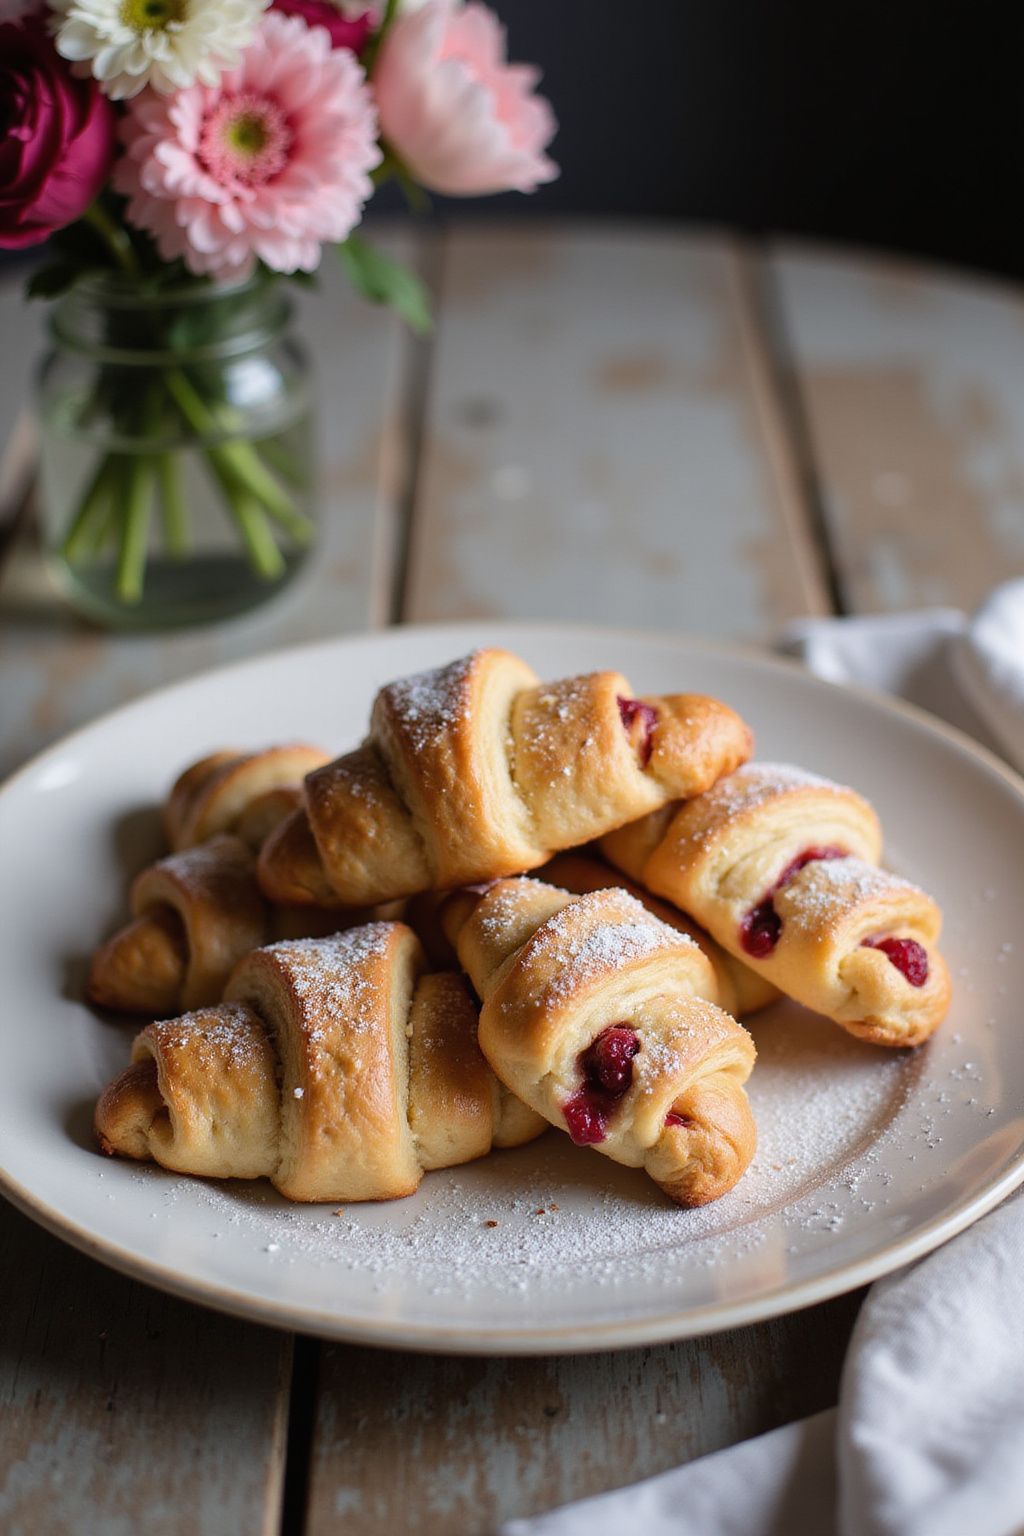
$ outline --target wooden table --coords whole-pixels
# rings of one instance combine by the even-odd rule
[[[656,229],[523,225],[384,232],[388,245],[417,263],[438,289],[438,327],[430,344],[414,344],[393,321],[353,300],[328,264],[322,292],[299,299],[321,373],[327,533],[315,573],[276,606],[245,621],[164,638],[104,636],[57,609],[39,570],[28,517],[11,539],[0,591],[0,771],[120,701],[197,669],[306,638],[394,622],[475,616],[560,618],[666,628],[766,643],[793,616],[977,601],[996,579],[1024,571],[1024,305],[1013,291],[880,258],[742,245],[731,237]],[[642,1477],[832,1403],[857,1296],[737,1332],[603,1357],[475,1360],[392,1354],[294,1339],[167,1298],[77,1255],[4,1206],[0,1217],[0,1529],[10,1536],[212,1536],[278,1532],[484,1536],[500,1521]],[[0,502],[16,500],[31,462],[32,430],[19,411],[43,316],[11,290],[0,295],[0,425],[9,444],[0,468]]]

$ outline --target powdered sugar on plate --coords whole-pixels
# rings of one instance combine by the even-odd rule
[[[850,1219],[886,1220],[887,1190],[894,1168],[918,1160],[922,1181],[942,1170],[942,1118],[969,1103],[980,1118],[986,1113],[980,1069],[960,1063],[941,1080],[930,1080],[927,1048],[913,1055],[881,1052],[789,1003],[769,1010],[752,1022],[760,1059],[749,1089],[760,1133],[754,1163],[734,1192],[699,1211],[675,1208],[640,1170],[622,1168],[554,1131],[529,1146],[426,1176],[418,1193],[407,1200],[343,1208],[289,1206],[266,1184],[199,1183],[144,1169],[134,1176],[157,1180],[168,1208],[182,1195],[208,1208],[211,1228],[251,1247],[254,1262],[327,1268],[361,1275],[375,1290],[393,1291],[410,1282],[436,1296],[569,1294],[581,1278],[609,1288],[638,1279],[670,1288],[684,1282],[687,1269],[734,1265],[766,1246],[781,1255],[814,1242],[836,1242]]]

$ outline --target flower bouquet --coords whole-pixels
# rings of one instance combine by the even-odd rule
[[[29,294],[57,301],[52,326],[57,350],[43,377],[42,495],[50,548],[72,597],[98,618],[166,622],[232,611],[281,584],[299,563],[312,537],[308,379],[288,332],[279,278],[312,281],[326,245],[334,245],[350,281],[371,301],[392,304],[418,332],[430,327],[429,300],[417,278],[355,234],[365,205],[382,181],[396,179],[415,208],[430,190],[456,196],[532,190],[558,173],[546,152],[556,124],[531,67],[507,63],[504,32],[492,11],[472,0],[115,0],[56,0],[16,8],[0,4],[0,108],[6,127],[0,154],[0,247],[17,248],[48,242],[47,258],[30,276]],[[221,590],[234,572],[234,595]]]

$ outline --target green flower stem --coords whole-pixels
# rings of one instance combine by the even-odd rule
[[[112,545],[117,546],[122,522],[122,501],[128,462],[120,455],[111,453],[108,485],[109,497],[97,520],[87,549],[83,550],[83,557],[97,559]]]
[[[83,216],[83,221],[89,225],[99,237],[110,252],[116,264],[127,274],[137,278],[142,275],[135,249],[127,233],[97,201],[88,208]]]
[[[179,455],[173,451],[164,451],[157,456],[156,467],[164,541],[167,551],[173,558],[179,559],[188,555],[190,542]]]
[[[146,560],[147,537],[155,485],[156,471],[153,456],[139,454],[128,465],[125,482],[121,538],[117,565],[116,588],[119,599],[126,604],[139,603],[143,594]]]
[[[70,565],[97,549],[97,538],[104,526],[112,497],[116,495],[120,477],[117,455],[103,455],[79,503],[70,527],[60,547],[60,554]]]
[[[372,38],[363,52],[361,60],[367,76],[371,76],[382,43],[398,12],[400,0],[386,0],[384,11],[376,36]]]
[[[222,482],[229,482],[261,503],[267,513],[299,544],[308,543],[313,530],[308,520],[297,511],[291,498],[267,470],[253,444],[245,439],[239,438],[225,442],[208,444],[204,450]],[[168,389],[191,427],[199,436],[209,436],[224,428],[224,424],[182,372],[176,369],[166,375]]]
[[[309,483],[308,471],[295,454],[281,442],[267,441],[261,444],[260,453],[265,462],[289,485],[296,490],[305,490]]]
[[[205,451],[207,463],[225,498],[229,512],[240,533],[251,568],[264,580],[278,579],[285,571],[285,562],[274,540],[265,510],[257,498],[250,492],[236,483],[210,448]]]
[[[234,487],[228,498],[229,509],[240,531],[253,568],[262,579],[269,581],[277,580],[285,573],[286,563],[275,541],[263,508],[258,500],[250,493]]]

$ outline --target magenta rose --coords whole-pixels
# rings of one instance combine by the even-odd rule
[[[82,215],[108,176],[114,153],[116,129],[115,111],[92,79],[75,79],[70,66],[56,52],[41,20],[34,16],[17,23],[0,23],[0,247],[17,248],[35,245]]]
[[[321,26],[329,33],[333,49],[346,48],[359,55],[368,38],[373,24],[373,17],[369,10],[350,21],[330,0],[273,0],[274,8],[291,15],[299,15],[310,27]]]

